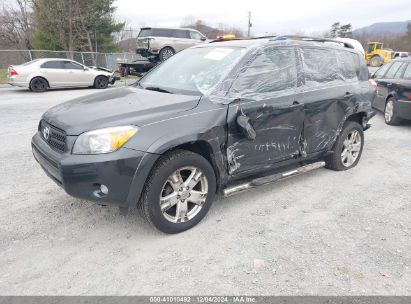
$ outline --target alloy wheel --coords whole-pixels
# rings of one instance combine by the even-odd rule
[[[181,168],[173,172],[168,178],[162,188],[160,196],[160,207],[163,215],[169,222],[178,223],[186,222],[194,218],[202,209],[207,197],[208,191],[208,182],[204,173],[199,169],[192,166]]]
[[[341,159],[343,166],[348,167],[352,166],[356,161],[359,155],[361,150],[362,140],[360,133],[356,130],[355,129],[348,133],[348,134],[346,138],[343,143],[343,149],[341,155]]]
[[[389,100],[386,105],[384,114],[385,120],[387,123],[391,122],[392,118],[394,114],[394,105],[392,100]]]
[[[164,50],[162,56],[163,61],[166,60],[174,55],[174,53],[170,48],[169,50],[168,48]]]

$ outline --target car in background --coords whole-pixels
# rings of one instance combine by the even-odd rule
[[[178,52],[189,47],[207,42],[207,37],[198,31],[190,28],[162,28],[146,27],[141,29],[137,39],[136,48],[136,52],[144,57],[148,58],[151,61],[164,61]]]
[[[400,51],[396,51],[394,54],[394,58],[405,58],[409,57],[409,53],[407,52]]]
[[[77,87],[88,87],[92,86],[98,89],[103,89],[107,88],[109,84],[114,84],[116,79],[113,72],[107,69],[95,67],[88,67],[70,59],[52,58],[46,58],[42,59],[38,59],[19,65],[11,65],[8,70],[8,83],[13,86],[29,88],[32,92],[43,92],[50,88]]]
[[[390,125],[397,125],[401,123],[403,119],[411,120],[411,58],[399,58],[384,65],[380,68],[372,75],[372,79],[377,83],[377,93],[373,103],[373,107],[385,113],[384,114],[385,122]]]

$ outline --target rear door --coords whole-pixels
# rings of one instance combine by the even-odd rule
[[[383,83],[385,78],[384,77],[386,73],[389,69],[391,67],[392,63],[390,63],[392,62],[385,64],[376,71],[372,76],[372,78],[376,81],[377,85],[377,90],[375,98],[373,102],[373,107],[381,111],[384,111],[385,103],[386,96],[382,95],[383,89]]]
[[[50,87],[57,87],[64,86],[64,84],[66,80],[65,72],[63,64],[63,61],[59,60],[51,60],[43,63],[40,67],[40,71],[42,75],[46,78],[49,83]]]
[[[302,94],[298,93],[298,76],[299,72],[295,47],[271,47],[264,49],[252,60],[234,82],[228,95],[234,101],[229,105],[228,116],[228,131],[227,154],[229,173],[235,176],[257,173],[275,166],[280,162],[299,157],[300,141],[304,118],[304,110],[301,102]],[[248,117],[256,132],[257,136],[253,141],[246,139],[236,124],[236,117],[242,113]]]
[[[305,151],[308,155],[311,154],[328,150],[332,147],[339,127],[349,107],[355,104],[358,94],[360,94],[359,89],[349,81],[346,81],[340,70],[337,58],[336,51],[330,48],[321,48],[308,46],[300,48],[303,65],[304,77],[305,82],[303,86],[304,96],[303,100],[305,113],[304,130],[305,146]]]

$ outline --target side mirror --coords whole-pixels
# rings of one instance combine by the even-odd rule
[[[206,41],[207,39],[207,38],[203,36],[199,39],[202,41]]]
[[[245,137],[250,140],[254,140],[256,137],[256,132],[249,120],[249,117],[246,116],[242,114],[237,117],[237,124],[241,129]]]

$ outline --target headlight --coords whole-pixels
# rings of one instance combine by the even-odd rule
[[[132,137],[138,132],[138,128],[134,126],[122,126],[120,127],[116,127],[100,129],[92,131],[87,132],[80,135],[77,139],[74,145],[72,153],[75,154],[98,154],[114,152],[120,148]]]

